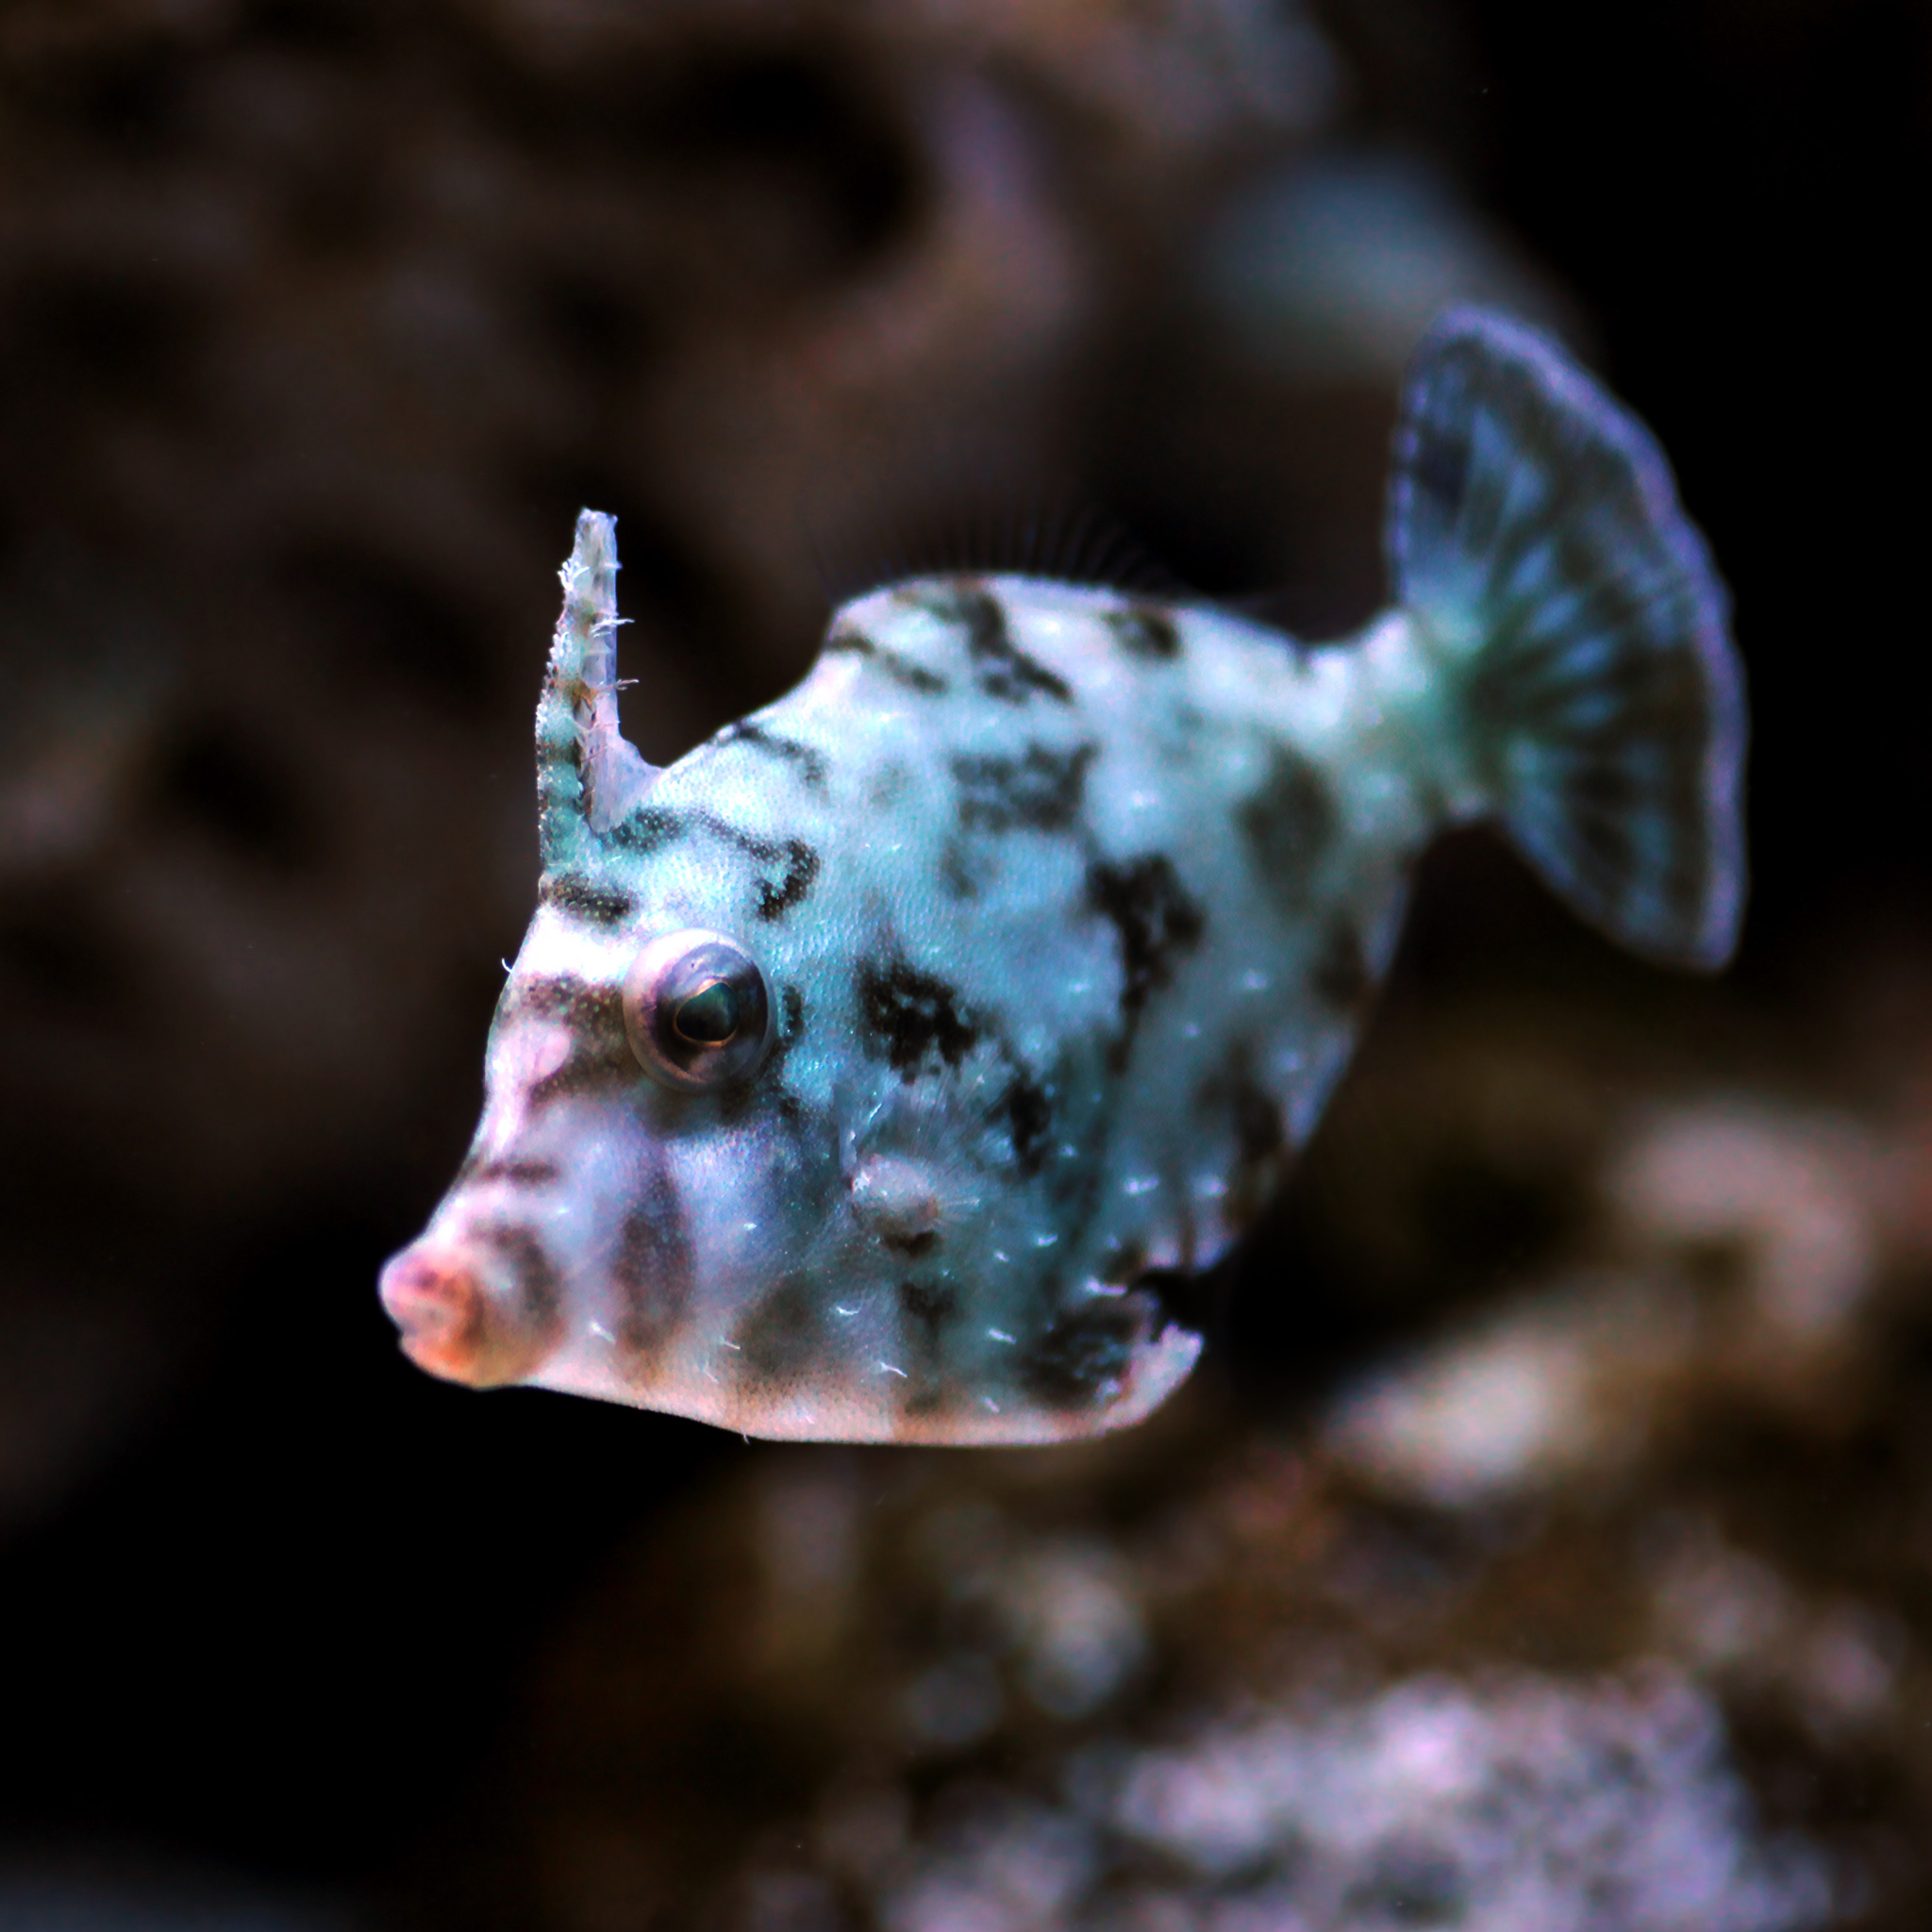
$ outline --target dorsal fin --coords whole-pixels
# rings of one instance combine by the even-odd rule
[[[624,620],[617,615],[615,582],[618,564],[614,517],[586,508],[579,515],[573,550],[559,573],[565,598],[551,649],[536,722],[540,847],[546,874],[582,864],[592,855],[596,840],[631,811],[659,774],[620,733],[615,633]]]

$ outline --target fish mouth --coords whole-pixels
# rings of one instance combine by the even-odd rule
[[[420,1242],[392,1257],[381,1272],[378,1292],[386,1312],[399,1329],[402,1351],[420,1368],[441,1378],[480,1389],[524,1381],[544,1357],[547,1338],[519,1321],[490,1288],[478,1264],[459,1250]]]

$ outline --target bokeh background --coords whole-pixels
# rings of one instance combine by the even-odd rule
[[[1931,12],[1896,0],[0,0],[0,1925],[29,1927],[1001,1932],[1924,1925],[1932,1891],[1932,777],[1920,709]],[[445,1389],[399,1358],[372,1283],[433,1203],[472,1127],[486,1020],[534,895],[528,720],[573,517],[586,501],[620,516],[629,735],[660,762],[802,673],[839,586],[1052,503],[1210,596],[1248,599],[1315,636],[1374,609],[1385,448],[1403,357],[1439,307],[1474,296],[1564,334],[1656,426],[1731,582],[1755,698],[1753,918],[1733,974],[1693,984],[1638,967],[1574,925],[1484,834],[1439,849],[1363,1055],[1275,1216],[1217,1282],[1211,1359],[1170,1411],[1118,1441],[1045,1455],[779,1449],[558,1396]]]

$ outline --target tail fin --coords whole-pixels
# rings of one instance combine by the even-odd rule
[[[1436,649],[1460,667],[1473,764],[1514,841],[1575,911],[1632,948],[1670,962],[1714,969],[1730,958],[1742,911],[1745,873],[1740,789],[1747,724],[1740,668],[1727,631],[1727,599],[1701,537],[1682,513],[1666,459],[1645,428],[1540,335],[1489,312],[1464,308],[1445,315],[1424,341],[1410,368],[1397,437],[1387,535],[1397,596]]]

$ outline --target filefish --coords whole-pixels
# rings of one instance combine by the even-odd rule
[[[1723,588],[1653,437],[1549,341],[1491,312],[1444,316],[1416,352],[1400,407],[1385,531],[1394,602],[1355,637],[1313,647],[1226,610],[1022,575],[931,575],[888,585],[841,608],[804,682],[660,771],[619,734],[613,521],[582,514],[537,717],[540,900],[488,1036],[483,1114],[467,1158],[423,1235],[386,1265],[380,1294],[416,1364],[468,1385],[528,1384],[691,1416],[766,1438],[973,1443],[1058,1442],[1141,1420],[1187,1377],[1203,1345],[1174,1286],[1217,1260],[1263,1209],[1320,1115],[1391,956],[1416,860],[1444,828],[1489,818],[1580,917],[1655,960],[1714,970],[1732,953],[1745,890],[1740,800],[1746,710]]]

